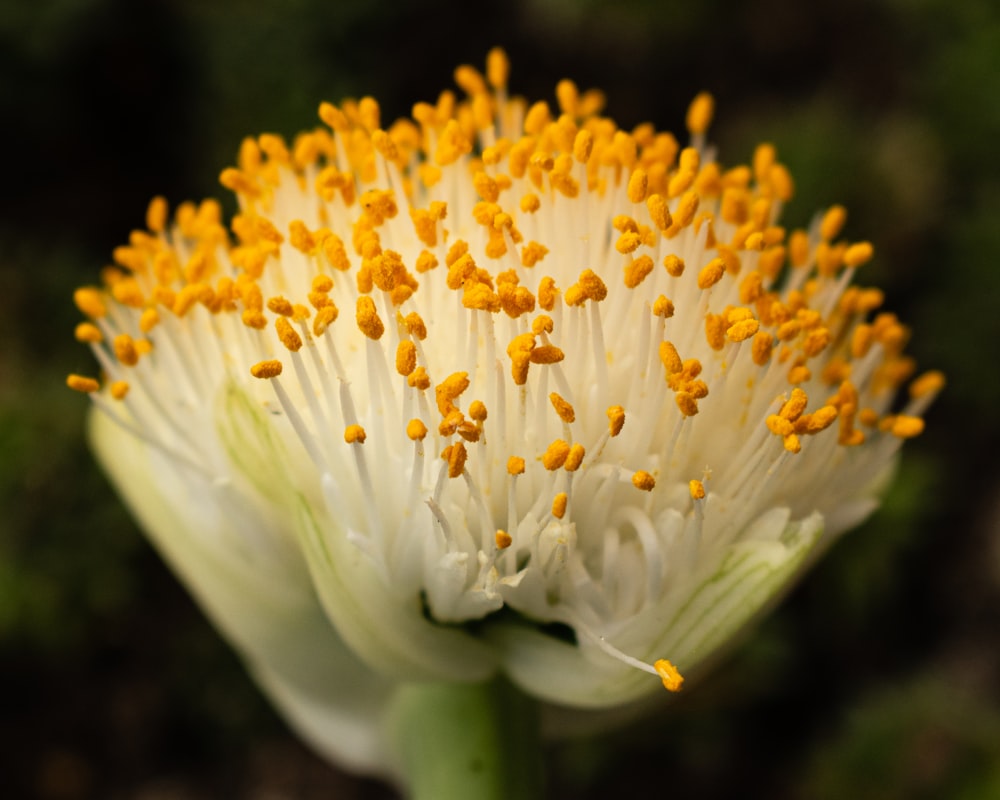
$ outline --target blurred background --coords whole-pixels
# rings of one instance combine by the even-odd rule
[[[924,368],[942,368],[950,380],[921,437],[907,446],[898,481],[877,516],[845,538],[731,660],[664,714],[610,739],[582,739],[553,747],[548,762],[552,798],[632,797],[651,792],[682,798],[1000,798],[1000,396],[1000,268],[1000,8],[991,0],[767,0],[739,5],[723,0],[510,0],[494,3],[301,0],[55,0],[7,2],[0,4],[0,148],[3,158],[0,216],[0,753],[5,798],[163,800],[393,797],[386,787],[336,772],[295,741],[129,519],[93,463],[82,437],[86,400],[63,386],[66,372],[94,372],[88,351],[73,341],[72,288],[92,281],[158,193],[175,203],[222,193],[216,178],[247,134],[271,131],[288,135],[315,124],[319,100],[373,94],[387,119],[407,114],[415,100],[434,100],[460,62],[481,65],[491,45],[508,48],[514,92],[551,101],[559,78],[606,90],[609,114],[627,129],[645,120],[680,134],[687,102],[702,88],[715,93],[718,113],[711,133],[726,164],[747,161],[756,141],[773,141],[798,184],[783,221],[804,225],[816,209],[841,201],[850,209],[847,237],[874,241],[877,255],[862,279],[887,291],[887,306],[914,328],[910,351]]]

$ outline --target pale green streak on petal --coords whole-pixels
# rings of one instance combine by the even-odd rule
[[[376,670],[397,680],[479,681],[492,677],[497,668],[497,657],[491,648],[465,632],[433,623],[424,617],[418,596],[408,599],[394,596],[365,554],[345,536],[343,530],[323,531],[307,501],[299,497],[295,512],[301,544],[321,601],[329,617],[350,646]]]
[[[822,516],[815,514],[805,520],[787,525],[778,540],[739,542],[729,548],[715,573],[693,587],[677,608],[664,611],[662,622],[647,618],[640,623],[650,634],[637,650],[624,649],[631,655],[652,662],[659,658],[669,658],[688,676],[735,638],[746,626],[774,604],[803,568],[811,549],[822,536]],[[623,704],[657,692],[665,692],[658,678],[622,663],[592,648],[585,656],[578,647],[521,625],[501,624],[489,630],[488,635],[504,653],[504,669],[514,682],[529,692],[553,703],[597,709]]]
[[[290,500],[293,489],[288,477],[292,461],[285,442],[267,412],[238,385],[230,380],[220,393],[215,417],[217,431],[230,464],[249,484],[258,497],[279,506],[287,504]]]
[[[144,531],[213,623],[247,663],[248,669],[281,712],[320,752],[351,768],[384,775],[389,761],[379,719],[395,685],[375,674],[350,652],[327,619],[314,594],[307,570],[297,554],[281,563],[277,559],[249,558],[252,552],[231,545],[252,532],[224,529],[232,520],[218,505],[216,492],[200,475],[189,481],[181,477],[185,468],[154,452],[98,411],[91,415],[90,435],[96,456]]]

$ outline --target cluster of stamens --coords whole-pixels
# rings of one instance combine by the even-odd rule
[[[164,199],[149,204],[146,228],[116,250],[99,288],[80,288],[74,299],[89,320],[79,325],[76,338],[93,346],[106,380],[71,375],[68,385],[91,395],[103,411],[187,468],[216,480],[234,473],[208,417],[220,392],[237,385],[298,442],[308,461],[286,465],[305,482],[324,487],[331,525],[344,527],[384,575],[389,593],[425,596],[430,617],[449,624],[480,619],[506,604],[534,621],[568,623],[580,639],[679,688],[681,677],[669,661],[638,662],[610,643],[632,618],[664,601],[690,564],[711,559],[703,539],[738,537],[748,521],[777,504],[800,517],[858,495],[885,465],[902,440],[921,433],[921,414],[943,383],[937,372],[910,383],[911,401],[899,411],[893,399],[915,367],[902,351],[909,334],[892,314],[878,312],[882,293],[849,285],[856,271],[874,255],[870,243],[841,240],[846,212],[834,205],[807,230],[787,231],[775,222],[794,185],[770,144],[757,147],[750,165],[722,170],[705,140],[713,110],[710,96],[699,95],[688,110],[689,147],[646,123],[628,133],[600,114],[602,97],[563,80],[557,88],[558,109],[508,98],[506,57],[491,51],[485,76],[468,66],[455,73],[465,101],[448,92],[385,129],[373,99],[319,107],[324,127],[299,135],[290,146],[275,134],[246,140],[220,181],[240,199],[240,213],[225,227],[218,203],[182,204],[170,220]],[[421,546],[461,572],[457,585],[437,586],[430,567],[413,563]],[[705,504],[712,493],[720,498],[716,516],[739,514],[740,523],[714,518]],[[544,590],[527,592],[525,574],[535,571]]]

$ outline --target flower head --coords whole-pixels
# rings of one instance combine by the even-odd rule
[[[247,626],[238,608],[311,608],[307,642],[374,676],[373,696],[398,680],[480,680],[499,670],[537,698],[593,709],[640,698],[663,684],[672,689],[781,593],[827,543],[870,513],[902,441],[921,432],[921,414],[943,383],[937,372],[915,379],[902,406],[895,398],[915,367],[902,352],[909,331],[880,307],[882,294],[850,283],[873,253],[871,244],[840,239],[846,211],[834,205],[805,230],[786,231],[777,221],[794,185],[771,145],[758,146],[749,166],[721,167],[706,139],[714,105],[708,94],[697,97],[687,113],[688,146],[646,124],[626,132],[601,115],[602,96],[560,82],[557,107],[507,97],[507,59],[495,49],[483,75],[469,66],[455,72],[465,100],[450,92],[413,108],[413,118],[384,126],[374,99],[319,107],[323,126],[287,142],[269,133],[243,142],[237,164],[220,175],[241,208],[227,227],[215,202],[181,205],[170,219],[162,198],[150,204],[146,226],[115,252],[102,287],[78,289],[79,339],[91,344],[106,379],[70,378],[99,408],[96,442],[101,458],[158,542],[248,657],[281,704],[302,716],[309,685]]]

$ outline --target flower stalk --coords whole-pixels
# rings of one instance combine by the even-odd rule
[[[535,704],[503,679],[478,684],[420,683],[406,684],[397,691],[388,714],[388,725],[413,800],[510,800],[535,800],[543,796],[542,750],[538,738],[539,729]]]

